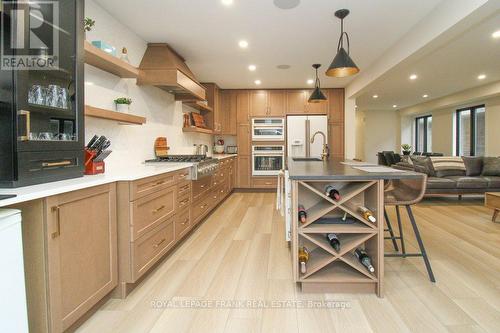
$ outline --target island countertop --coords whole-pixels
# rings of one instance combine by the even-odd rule
[[[289,178],[293,180],[344,180],[348,181],[353,180],[380,180],[403,179],[417,179],[423,176],[421,174],[410,171],[372,172],[363,171],[355,168],[363,165],[351,165],[342,163],[357,162],[347,161],[345,162],[341,159],[330,159],[326,161],[295,161],[289,156],[288,163]]]

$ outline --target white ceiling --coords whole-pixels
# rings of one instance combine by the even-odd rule
[[[461,26],[450,29],[449,33],[455,33],[457,36],[436,48],[415,54],[393,68],[364,88],[362,92],[355,100],[359,110],[391,110],[393,105],[398,105],[396,109],[400,109],[475,87],[500,80],[500,39],[494,39],[491,33],[500,30],[500,11],[494,11],[487,18],[466,28]],[[408,77],[413,73],[417,74],[419,79],[412,81]],[[487,77],[483,80],[477,80],[478,75],[484,73]],[[439,39],[448,37],[442,36],[436,39],[433,44],[439,44]],[[430,95],[426,100],[421,96],[425,94]],[[377,99],[371,98],[375,94],[379,95]],[[458,31],[450,31],[454,29]]]
[[[353,78],[327,78],[323,74],[335,55],[341,22],[333,16],[336,9],[349,8],[352,13],[345,19],[345,27],[350,36],[352,57],[362,71],[369,66],[418,22],[424,18],[441,0],[302,0],[296,8],[285,10],[275,7],[272,0],[235,0],[229,8],[221,4],[221,0],[150,0],[146,1],[118,0],[94,0],[100,5],[144,39],[150,42],[168,42],[186,59],[188,65],[201,82],[211,81],[217,83],[223,88],[255,88],[254,79],[261,79],[263,88],[274,88],[287,87],[292,88],[307,87],[306,80],[315,76],[311,64],[321,63],[322,87],[345,87]],[[240,38],[249,41],[249,48],[243,51],[237,45]],[[285,64],[292,66],[287,70],[279,70],[275,66]],[[258,65],[255,72],[247,71],[248,64]],[[281,2],[295,2],[298,0],[281,0]]]

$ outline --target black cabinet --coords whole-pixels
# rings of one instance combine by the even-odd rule
[[[0,76],[0,187],[17,187],[83,176],[84,116],[84,98],[83,59],[84,55],[83,8],[84,4],[83,0],[62,0],[56,1],[4,2],[2,13],[2,54]]]

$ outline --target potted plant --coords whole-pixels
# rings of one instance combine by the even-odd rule
[[[401,146],[403,154],[404,155],[409,155],[411,154],[412,146],[408,144],[402,144]]]
[[[122,97],[121,97],[114,100],[116,108],[116,111],[121,112],[128,112],[130,108],[129,108],[132,101],[130,98]]]
[[[87,16],[84,20],[84,29],[85,33],[91,31],[92,29],[95,24],[95,20],[92,19],[88,17]]]

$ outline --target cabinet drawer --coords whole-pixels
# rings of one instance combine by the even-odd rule
[[[175,237],[176,241],[180,240],[191,228],[190,214],[190,210],[188,209],[184,209],[186,210],[180,212],[176,214],[175,221]]]
[[[176,194],[177,190],[176,186],[173,186],[158,192],[139,199],[133,202],[131,207],[132,211],[131,228],[132,226],[132,240],[135,240],[159,224],[165,219],[173,215],[176,207]]]
[[[198,180],[193,181],[192,184],[192,193],[193,201],[201,196],[210,188],[212,181],[212,176],[207,176],[209,177],[204,177]]]
[[[133,244],[134,257],[133,270],[133,278],[134,282],[141,276],[162,257],[175,242],[174,217],[172,217],[161,223],[157,228],[152,230],[143,237],[139,239]]]
[[[192,220],[193,222],[197,222],[209,211],[210,207],[210,201],[209,196],[204,196],[197,202],[192,204]]]
[[[177,197],[177,210],[181,210],[185,208],[190,206],[191,200],[191,193],[189,192],[185,192],[185,193]]]
[[[176,173],[169,173],[161,175],[150,177],[131,182],[130,197],[130,202],[158,191],[162,190],[171,186],[176,183]]]
[[[186,193],[191,193],[191,181],[187,180],[177,183],[179,184],[177,185],[178,191],[178,196],[181,196],[185,194]]]
[[[252,178],[252,187],[257,188],[275,188],[277,185],[277,178],[275,177],[271,177],[267,178]]]
[[[184,170],[177,171],[176,174],[176,179],[178,182],[187,181],[188,177],[190,173],[190,170],[188,169],[182,169]]]
[[[227,178],[229,173],[229,170],[226,166],[218,171],[214,177],[214,179],[213,186],[217,186],[223,183]]]

